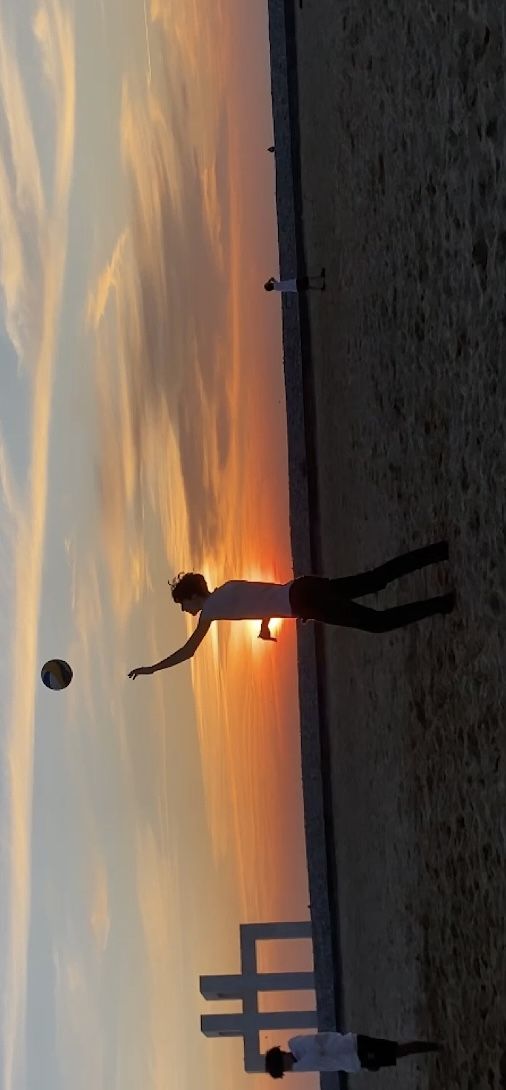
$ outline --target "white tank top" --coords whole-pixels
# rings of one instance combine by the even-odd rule
[[[219,587],[207,598],[201,611],[201,617],[210,620],[226,619],[230,620],[249,619],[261,619],[293,616],[289,599],[289,590],[293,581],[283,584],[234,580],[225,583]]]

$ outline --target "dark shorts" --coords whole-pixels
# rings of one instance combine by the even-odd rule
[[[360,1062],[363,1068],[374,1071],[387,1066],[395,1066],[397,1061],[398,1047],[398,1043],[395,1041],[357,1034],[357,1051]]]
[[[329,602],[330,590],[330,580],[324,577],[316,576],[303,576],[295,579],[292,583],[289,590],[289,598],[292,614],[296,617],[304,619],[323,620],[325,612]]]
[[[292,582],[289,592],[289,600],[293,616],[305,620],[313,620],[321,622],[346,625],[351,623],[350,613],[356,608],[356,603],[351,602],[342,591],[339,586],[340,580],[332,580],[326,577],[310,575],[298,577]]]

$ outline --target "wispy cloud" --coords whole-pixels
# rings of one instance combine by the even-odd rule
[[[0,496],[4,509],[5,518],[1,521],[3,526],[11,524],[14,528],[19,518],[20,503],[17,486],[11,471],[8,453],[5,445],[0,436]]]
[[[32,304],[36,302],[36,282],[41,270],[41,255],[38,249],[39,228],[45,219],[45,205],[39,160],[37,154],[29,106],[13,44],[7,33],[0,13],[0,100],[2,107],[2,153],[0,161],[0,222],[2,230],[2,247],[0,251],[0,283],[3,294],[6,331],[10,337],[21,361],[32,344],[29,333]]]
[[[91,951],[86,948],[71,926],[60,937],[53,951],[55,986],[55,1007],[56,1045],[63,1086],[71,1084],[79,1090],[92,1086],[99,1090],[107,1084],[104,1075],[105,1060],[100,1008],[97,1002],[97,974]],[[80,1057],[76,1065],[76,1055]]]
[[[106,868],[102,861],[97,861],[92,879],[90,915],[90,926],[98,948],[102,952],[106,949],[111,925],[109,906],[108,876]]]
[[[4,999],[0,1017],[0,1042],[3,1085],[9,1090],[21,1070],[25,1003],[27,943],[29,920],[30,842],[35,681],[38,674],[37,634],[46,510],[48,446],[52,383],[67,245],[67,218],[73,159],[75,60],[73,26],[70,16],[59,0],[50,0],[33,11],[33,39],[40,61],[39,97],[46,101],[51,124],[45,135],[44,162],[48,161],[48,148],[53,148],[52,177],[43,185],[42,155],[37,145],[34,120],[23,76],[17,37],[0,14],[0,210],[2,237],[0,283],[5,329],[15,349],[19,364],[28,374],[31,409],[27,480],[15,488],[3,444],[2,477],[4,504],[11,514],[13,561],[11,624],[10,700],[2,736],[3,759],[4,839],[2,886],[10,894],[3,899],[0,914],[2,945],[0,952]]]
[[[191,1076],[192,1065],[190,1056],[201,1051],[202,1047],[189,1020],[189,1011],[193,1005],[193,1024],[198,1025],[198,1005],[196,984],[198,971],[194,963],[190,927],[185,928],[183,921],[188,919],[188,911],[184,906],[184,898],[179,870],[176,860],[169,866],[166,853],[161,851],[152,829],[148,826],[138,831],[136,850],[137,887],[144,953],[143,957],[146,981],[146,1006],[144,1014],[148,1028],[148,1053],[146,1057],[152,1090],[165,1090],[169,1071],[177,1084],[186,1083]],[[184,1047],[188,1035],[192,1043]]]
[[[141,591],[148,563],[143,554],[145,505],[152,503],[160,515],[168,552],[182,564],[202,553],[219,524],[219,498],[216,482],[230,454],[230,360],[228,350],[228,253],[230,241],[226,114],[222,104],[221,75],[209,93],[206,119],[201,101],[201,132],[196,125],[185,55],[167,63],[160,83],[135,94],[126,80],[123,87],[121,118],[121,152],[131,195],[131,214],[108,259],[90,287],[85,316],[94,338],[95,374],[100,437],[98,472],[103,530],[115,607],[123,620]]]

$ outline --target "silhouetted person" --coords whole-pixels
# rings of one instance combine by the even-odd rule
[[[130,670],[129,677],[134,679],[141,674],[150,674],[173,666],[192,658],[214,620],[259,619],[264,627],[272,617],[308,620],[358,629],[373,633],[388,632],[437,614],[449,614],[454,606],[454,594],[450,593],[382,610],[361,605],[353,599],[382,590],[394,580],[428,565],[448,559],[448,542],[442,541],[401,555],[376,568],[353,576],[332,579],[314,575],[300,577],[283,584],[234,580],[225,583],[211,592],[202,573],[183,573],[171,582],[172,598],[184,612],[200,616],[197,626],[183,647],[154,665]]]
[[[272,276],[264,285],[264,289],[268,292],[274,291],[282,293],[297,293],[312,290],[317,290],[321,291],[325,290],[325,270],[323,267],[319,276],[307,276],[278,280]]]

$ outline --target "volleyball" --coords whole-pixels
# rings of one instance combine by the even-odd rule
[[[73,671],[66,661],[59,659],[52,659],[45,663],[41,671],[41,678],[44,685],[51,690],[61,690],[66,688],[71,682],[73,675]]]

